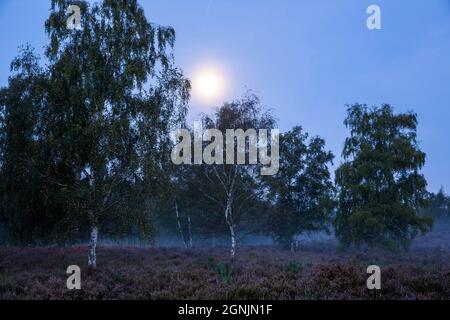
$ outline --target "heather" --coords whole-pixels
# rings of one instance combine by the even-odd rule
[[[86,247],[64,248],[0,248],[0,299],[22,299],[45,300],[51,299],[84,300],[146,299],[154,300],[171,299],[224,299],[228,300],[247,299],[263,300],[348,299],[450,299],[450,259],[447,249],[437,247],[433,249],[417,247],[408,253],[397,253],[341,251],[332,243],[310,243],[302,246],[294,253],[269,246],[263,247],[242,247],[233,265],[224,260],[228,252],[226,248],[197,248],[192,250],[165,248],[100,247],[98,251],[99,264],[96,270],[86,268]],[[377,263],[382,269],[382,291],[372,292],[366,288],[366,267]],[[74,263],[82,268],[82,290],[70,292],[66,287],[66,268]]]

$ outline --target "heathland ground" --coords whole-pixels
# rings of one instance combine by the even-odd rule
[[[62,248],[24,248],[0,247],[0,299],[7,299],[218,299],[420,299],[450,299],[450,239],[447,225],[437,225],[433,233],[416,240],[409,253],[389,253],[373,250],[356,251],[352,250],[341,251],[333,240],[323,241],[312,241],[301,243],[298,251],[293,253],[271,246],[246,246],[239,249],[237,259],[232,267],[227,261],[228,251],[226,247],[184,249],[176,248],[142,248],[103,246],[98,249],[98,268],[90,271],[86,265],[86,247]],[[380,266],[382,271],[382,290],[375,293],[366,289],[367,267],[374,264]],[[69,291],[66,286],[66,270],[69,265],[80,265],[82,272],[82,289],[78,291]]]

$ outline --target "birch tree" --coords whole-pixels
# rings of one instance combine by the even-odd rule
[[[379,107],[370,108],[365,105],[356,104],[349,107],[345,125],[351,132],[344,145],[343,155],[345,162],[336,170],[336,182],[339,192],[338,210],[335,222],[336,235],[343,246],[360,246],[380,247],[392,250],[407,249],[413,240],[419,233],[424,234],[432,228],[433,222],[431,218],[418,214],[426,202],[426,179],[420,171],[425,163],[426,155],[420,148],[417,139],[417,115],[413,113],[394,113],[392,106],[386,104]]]
[[[239,228],[251,229],[251,226],[245,224],[250,221],[249,217],[252,212],[252,208],[263,195],[263,191],[259,183],[261,166],[254,164],[249,164],[250,143],[256,143],[247,141],[243,146],[243,153],[247,159],[246,164],[240,164],[237,151],[239,147],[236,137],[231,137],[227,134],[227,130],[241,130],[246,133],[247,130],[270,129],[274,127],[275,121],[271,115],[261,107],[259,100],[256,96],[249,94],[240,100],[225,104],[211,116],[203,116],[203,128],[208,129],[215,129],[216,137],[208,137],[217,142],[217,147],[213,153],[218,159],[212,163],[195,166],[192,170],[192,176],[190,180],[192,190],[196,190],[197,196],[203,199],[204,207],[200,211],[205,216],[203,221],[212,220],[208,215],[221,216],[228,230],[230,241],[230,257],[233,262],[236,256]],[[234,156],[230,154],[230,150],[218,147],[223,140],[224,135],[230,140]],[[231,156],[233,161],[228,160],[224,162],[220,160]],[[219,226],[214,230],[220,230]]]
[[[73,235],[88,227],[90,241],[88,265],[95,268],[97,240],[101,230],[120,233],[137,226],[143,235],[150,235],[149,214],[150,206],[149,199],[157,193],[159,173],[164,170],[167,151],[170,146],[169,133],[175,125],[184,119],[190,86],[181,73],[174,65],[171,52],[175,39],[175,31],[171,28],[149,23],[136,0],[106,0],[91,5],[86,1],[52,0],[50,14],[45,26],[50,42],[46,49],[47,66],[39,73],[43,78],[40,89],[43,93],[31,99],[32,109],[37,115],[29,124],[32,135],[28,135],[34,154],[28,156],[19,150],[21,164],[33,171],[33,175],[51,189],[52,196],[59,199],[60,213],[51,220],[62,229],[70,229]],[[74,30],[66,27],[68,5],[77,5],[81,10],[81,27]],[[15,110],[9,99],[4,99],[6,119]],[[18,66],[27,67],[27,59],[19,58]],[[40,63],[34,62],[37,69]]]

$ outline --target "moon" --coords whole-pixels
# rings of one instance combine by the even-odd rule
[[[226,89],[226,83],[224,75],[219,68],[207,67],[199,70],[194,77],[192,83],[193,96],[203,103],[214,103],[219,101],[224,96]]]

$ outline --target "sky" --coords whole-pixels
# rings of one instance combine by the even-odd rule
[[[174,53],[176,63],[190,79],[195,79],[200,69],[213,68],[224,80],[222,95],[207,103],[194,95],[191,104],[190,121],[195,120],[200,112],[210,112],[224,102],[239,98],[249,90],[258,95],[265,107],[272,109],[283,132],[299,124],[312,135],[319,135],[327,141],[327,146],[336,156],[335,167],[340,164],[343,145],[348,132],[343,123],[346,112],[346,105],[358,102],[370,105],[392,104],[397,112],[415,111],[418,115],[419,121],[418,135],[421,148],[427,153],[427,162],[423,171],[429,183],[429,190],[436,191],[443,185],[450,192],[450,24],[450,0],[214,0],[140,0],[148,19],[155,23],[174,27],[177,35]],[[0,86],[6,85],[9,74],[9,66],[20,45],[30,43],[40,53],[47,40],[44,30],[44,23],[49,11],[49,0],[0,0]],[[369,30],[366,25],[368,5],[377,4],[381,8],[382,30]]]

